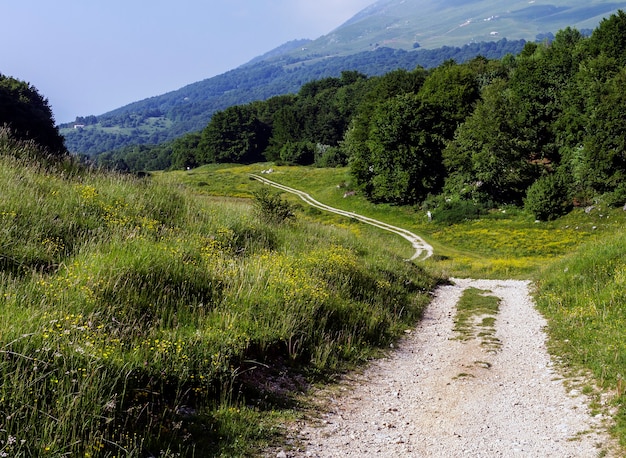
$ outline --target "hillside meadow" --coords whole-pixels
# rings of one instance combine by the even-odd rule
[[[0,448],[1,456],[249,456],[280,436],[280,425],[295,415],[298,394],[311,384],[375,356],[418,320],[439,278],[420,266],[407,263],[376,237],[362,237],[358,228],[320,224],[309,217],[273,224],[255,212],[250,199],[206,197],[175,181],[108,174],[52,165],[45,167],[29,159],[31,146],[4,138],[0,144],[0,229],[2,233],[0,257]]]
[[[623,420],[624,317],[622,292],[624,212],[598,205],[549,223],[537,223],[517,209],[499,209],[478,219],[450,224],[451,217],[435,213],[431,222],[421,209],[370,204],[359,195],[343,197],[351,188],[348,170],[277,166],[269,178],[308,192],[320,201],[416,231],[435,247],[436,256],[420,265],[404,262],[411,248],[403,239],[357,222],[308,208],[290,196],[281,195],[281,205],[294,209],[296,219],[279,222],[266,218],[254,204],[263,186],[248,176],[271,166],[208,166],[184,172],[162,172],[143,178],[38,164],[28,159],[31,146],[4,138],[0,144],[0,228],[2,235],[0,258],[0,453],[10,456],[254,456],[269,444],[280,442],[284,425],[298,417],[309,384],[332,381],[334,376],[379,354],[418,321],[432,290],[448,276],[537,279],[539,307],[550,320],[551,348],[571,370],[592,371],[594,377],[587,389],[614,393],[619,438],[625,438]]]

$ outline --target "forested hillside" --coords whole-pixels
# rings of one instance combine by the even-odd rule
[[[526,205],[540,219],[553,218],[568,211],[573,204],[584,204],[601,193],[614,204],[623,204],[626,199],[624,176],[626,172],[626,126],[622,118],[626,108],[626,15],[621,11],[602,22],[588,39],[571,27],[559,32],[551,43],[528,43],[517,57],[509,55],[497,61],[479,57],[462,64],[450,60],[433,69],[397,70],[376,78],[356,72],[343,72],[341,78],[327,78],[305,84],[297,95],[276,96],[266,101],[231,107],[215,114],[201,134],[190,135],[161,150],[164,161],[170,151],[174,167],[190,167],[213,162],[242,162],[269,161],[318,166],[350,165],[356,187],[373,201],[405,205],[420,205],[433,208],[457,206],[473,214],[500,204]],[[114,164],[116,155],[105,158]]]
[[[176,91],[137,102],[100,116],[81,116],[73,123],[60,125],[67,147],[71,152],[92,155],[132,145],[158,144],[175,139],[187,133],[198,131],[204,128],[215,112],[231,106],[266,99],[274,96],[298,92],[303,84],[325,77],[339,77],[342,71],[358,71],[371,76],[380,75],[396,69],[413,69],[417,66],[432,68],[449,59],[463,62],[478,55],[483,55],[490,58],[500,58],[508,53],[517,54],[525,44],[524,40],[512,41],[504,40],[429,50],[408,51],[385,48],[350,55],[303,61],[297,58],[288,56],[277,60],[256,61],[212,78],[189,85]]]

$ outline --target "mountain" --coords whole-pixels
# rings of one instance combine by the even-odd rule
[[[449,58],[461,62],[480,54],[490,58],[499,58],[508,53],[517,54],[527,41],[533,41],[568,26],[580,29],[594,28],[601,20],[620,8],[626,8],[626,2],[533,0],[520,1],[470,0],[380,0],[363,10],[332,32],[315,40],[293,40],[233,70],[165,94],[139,101],[98,116],[77,117],[76,122],[60,125],[60,131],[70,152],[93,155],[133,144],[152,144],[161,143],[204,128],[214,113],[227,107],[298,91],[303,84],[316,79],[339,76],[343,70],[356,70],[371,76],[382,74],[398,68],[435,67]]]
[[[578,29],[595,28],[602,18],[626,6],[625,2],[594,0],[509,0],[505,1],[487,0],[381,0],[366,8],[335,30],[307,45],[307,54],[347,54],[383,46],[401,49],[413,49],[417,44],[422,48],[434,49],[438,47],[493,40],[497,37],[532,40],[539,34],[550,32],[554,33],[569,26]],[[301,51],[300,56],[306,57]]]

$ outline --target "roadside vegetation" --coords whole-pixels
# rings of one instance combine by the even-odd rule
[[[376,237],[364,238],[347,228],[335,227],[292,216],[287,201],[269,196],[260,184],[248,182],[249,193],[258,193],[256,206],[249,200],[207,198],[170,182],[76,169],[69,175],[51,166],[43,167],[30,156],[18,159],[13,152],[34,147],[6,136],[1,138],[0,171],[0,228],[2,235],[0,258],[0,453],[12,456],[247,456],[280,433],[277,418],[291,415],[296,393],[352,364],[363,362],[387,346],[418,319],[438,278],[385,249]]]

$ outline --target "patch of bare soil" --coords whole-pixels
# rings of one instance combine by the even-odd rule
[[[291,457],[577,457],[617,456],[606,433],[608,419],[600,414],[592,416],[588,407],[589,399],[571,386],[554,365],[546,350],[545,321],[537,311],[529,294],[529,283],[520,281],[454,279],[454,284],[440,287],[420,323],[388,357],[373,363],[361,374],[352,374],[331,391],[317,393],[323,415],[301,424],[294,433],[294,450],[274,451],[268,456]],[[465,289],[470,287],[487,290],[501,299],[500,308],[490,333],[490,345],[478,336],[462,341],[454,330],[455,306]]]

